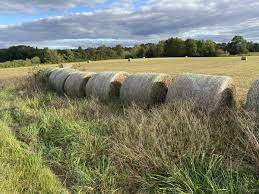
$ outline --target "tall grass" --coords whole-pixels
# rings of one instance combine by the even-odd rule
[[[7,120],[7,116],[0,115],[3,117],[0,121],[0,180],[0,187],[1,193],[67,193],[66,189],[62,185],[61,183],[46,166],[43,165],[42,158],[36,153],[32,153],[27,147],[20,142],[13,136],[11,131],[6,125],[3,119],[5,117]]]
[[[49,167],[52,171],[61,181],[64,187],[73,192],[94,193],[249,193],[258,191],[259,186],[258,171],[258,134],[258,127],[255,115],[246,112],[240,108],[236,110],[226,110],[219,114],[212,115],[198,109],[189,104],[178,103],[156,107],[149,109],[143,109],[136,106],[124,107],[118,102],[112,102],[104,104],[93,99],[84,99],[78,100],[61,97],[30,82],[30,87],[21,86],[11,89],[4,88],[0,93],[0,98],[6,102],[4,106],[4,114],[11,115],[5,122],[12,129],[17,140],[24,143],[27,149],[39,156],[45,165]],[[19,91],[23,91],[21,95]]]

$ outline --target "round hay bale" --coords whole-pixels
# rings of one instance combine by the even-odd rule
[[[45,84],[48,84],[50,75],[56,68],[52,69],[48,69],[40,70],[39,75],[38,73],[38,77],[39,81]]]
[[[222,76],[216,76],[196,74],[184,74],[176,77],[169,87],[166,99],[166,102],[182,101],[186,101],[190,102],[199,107],[207,109],[209,111],[214,111],[224,107],[230,107],[235,105],[235,101],[236,93],[235,88],[232,77]]]
[[[172,79],[169,75],[165,74],[153,73],[137,73],[139,74],[134,74],[129,76],[123,83],[121,88],[120,95],[121,101],[125,104],[129,104],[133,103],[140,104],[151,105],[158,104],[164,102],[167,93],[168,87],[172,80]]]
[[[92,72],[83,72],[77,71],[72,73],[71,73],[67,79],[66,80],[64,86],[64,91],[68,96],[73,97],[84,97],[85,95],[85,87],[89,79],[96,73]]]
[[[54,87],[55,83],[54,83],[55,81],[55,77],[59,74],[65,69],[62,68],[55,68],[51,73],[49,77],[49,84],[54,90]]]
[[[119,97],[121,85],[128,76],[129,74],[125,72],[104,72],[93,75],[86,84],[85,90],[85,93],[87,97],[94,97],[98,98],[103,101],[108,100],[113,97]]]
[[[50,86],[58,92],[58,93],[63,94],[64,92],[64,84],[66,80],[69,76],[69,75],[75,71],[74,69],[64,68],[60,68],[55,70],[51,73],[49,80],[50,82]]]
[[[246,106],[245,106],[247,111],[250,111],[258,113],[259,111],[259,80],[257,80],[253,82],[249,90],[247,97]]]
[[[247,61],[248,59],[248,57],[246,56],[242,56],[241,59],[243,61]]]

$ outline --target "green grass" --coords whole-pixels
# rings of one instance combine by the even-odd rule
[[[0,92],[0,102],[6,102],[0,105],[0,119],[3,124],[0,135],[2,140],[0,147],[1,152],[0,167],[1,191],[27,193],[35,193],[36,191],[44,193],[63,193],[67,191],[74,193],[228,193],[251,193],[259,190],[259,173],[258,169],[259,153],[258,145],[259,131],[255,115],[249,114],[241,109],[235,110],[227,110],[218,115],[209,115],[188,104],[179,103],[157,107],[146,110],[135,106],[123,108],[119,102],[111,102],[104,104],[93,99],[72,99],[58,96],[54,93],[38,87],[31,79],[28,83],[25,79],[22,84],[14,86],[3,86]]]
[[[250,51],[249,56],[259,56],[259,52],[251,52]]]
[[[5,122],[1,119],[0,124],[0,183],[0,187],[1,193],[63,193],[67,193],[66,189],[64,188],[59,180],[49,169],[49,168],[43,165],[42,158],[36,153],[31,152],[26,145],[18,141],[12,133],[12,131],[7,127]]]

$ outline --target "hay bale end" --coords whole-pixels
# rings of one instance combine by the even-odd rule
[[[246,56],[242,56],[241,59],[243,61],[247,61],[248,59],[248,57]]]
[[[165,74],[153,73],[137,73],[139,74],[134,74],[129,76],[123,83],[121,88],[120,95],[121,101],[125,104],[129,104],[134,103],[142,105],[151,105],[158,104],[164,102],[167,93],[168,87],[172,80],[172,79],[169,75]]]
[[[85,90],[85,93],[87,97],[94,97],[104,101],[114,97],[119,97],[121,85],[128,76],[129,74],[125,72],[104,72],[93,75],[86,84]]]
[[[196,106],[206,109],[209,111],[215,111],[225,107],[231,107],[235,105],[236,90],[232,78],[227,76],[218,76],[195,74],[184,74],[176,77],[169,87],[166,99],[166,102],[185,101],[192,103]]]
[[[44,84],[49,84],[49,80],[51,73],[55,70],[59,68],[55,68],[53,69],[46,69],[40,70],[37,76],[39,81],[43,83]]]
[[[50,85],[51,87],[59,93],[62,94],[64,93],[64,85],[67,78],[68,78],[71,73],[75,72],[75,70],[74,69],[66,68],[61,68],[54,70],[51,74],[49,79]]]
[[[66,80],[64,86],[64,91],[68,96],[73,97],[84,97],[85,95],[85,87],[88,81],[95,73],[93,72],[85,72],[77,71],[72,73],[71,73],[67,79]]]

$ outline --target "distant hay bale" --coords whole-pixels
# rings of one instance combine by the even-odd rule
[[[90,78],[86,85],[85,89],[85,93],[87,97],[95,97],[100,99],[101,100],[108,100],[113,97],[119,97],[121,85],[129,74],[125,72],[103,72],[94,75]]]
[[[128,62],[131,62],[132,58],[128,58]]]
[[[57,66],[60,68],[73,68],[74,64],[70,63],[66,63],[68,64],[61,64]]]
[[[246,109],[247,111],[251,111],[254,112],[259,113],[259,80],[257,80],[253,82],[249,90],[247,97],[246,105]]]
[[[96,73],[92,72],[83,72],[77,71],[72,73],[71,73],[67,79],[66,80],[64,86],[64,91],[68,96],[73,97],[84,97],[85,95],[85,87],[90,78]]]
[[[66,68],[61,68],[54,70],[51,74],[49,79],[50,85],[51,87],[59,93],[62,94],[64,93],[64,85],[66,80],[69,76],[69,75],[75,71],[74,69]]]
[[[248,59],[248,57],[246,56],[242,56],[241,59],[243,61],[247,61]]]
[[[235,98],[236,94],[234,85],[232,77],[222,76],[217,76],[194,74],[184,74],[176,77],[169,87],[166,99],[166,102],[185,101],[190,102],[197,106],[207,109],[209,111],[215,111],[221,108],[226,107],[231,107],[235,105]]]
[[[121,88],[120,95],[121,101],[125,104],[129,104],[133,103],[149,105],[158,104],[164,102],[167,92],[169,84],[171,83],[172,79],[169,75],[165,74],[153,73],[137,73],[139,74],[134,74],[129,76],[123,83]]]

